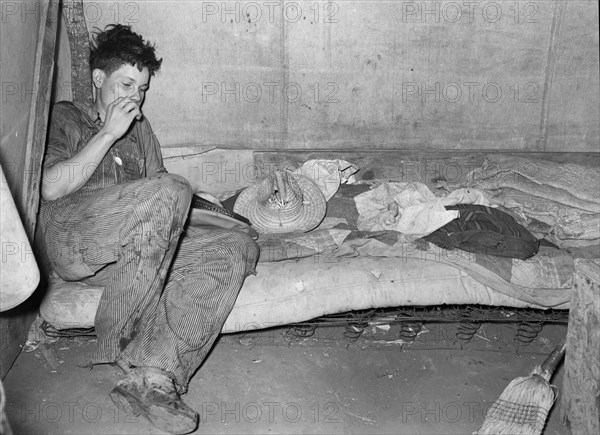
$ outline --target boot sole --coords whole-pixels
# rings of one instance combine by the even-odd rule
[[[194,431],[197,426],[197,415],[192,416],[181,412],[173,408],[157,404],[151,404],[145,403],[136,395],[127,390],[117,386],[109,394],[112,402],[124,412],[136,416],[143,415],[150,423],[164,431],[174,434],[179,435],[187,434]]]

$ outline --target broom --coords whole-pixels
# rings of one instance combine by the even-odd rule
[[[518,435],[541,434],[549,411],[554,403],[556,394],[556,388],[548,383],[556,367],[564,355],[566,346],[566,334],[561,341],[546,359],[541,366],[536,366],[528,377],[521,377],[513,379],[488,411],[484,421],[477,434],[482,435],[503,434]]]

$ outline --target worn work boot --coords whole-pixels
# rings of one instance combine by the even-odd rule
[[[153,425],[164,431],[174,434],[186,434],[194,431],[197,426],[198,417],[197,413],[186,405],[179,396],[172,380],[164,371],[156,368],[136,367],[129,371],[110,393],[111,400],[123,411],[137,416],[141,415],[148,419]]]

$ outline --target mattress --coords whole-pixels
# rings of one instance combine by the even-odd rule
[[[362,309],[410,306],[479,305],[544,309],[568,309],[574,268],[573,258],[567,251],[553,247],[541,247],[538,254],[527,260],[520,260],[480,255],[457,250],[448,251],[419,239],[407,237],[395,231],[365,232],[356,230],[357,213],[352,197],[369,187],[356,186],[343,189],[328,203],[327,220],[332,224],[304,235],[293,234],[259,238],[261,253],[256,276],[249,276],[245,281],[235,304],[222,329],[223,333],[255,330],[305,321],[326,315]],[[92,327],[103,288],[65,281],[51,275],[48,289],[40,309],[41,316],[50,324],[58,329]]]
[[[228,333],[260,329],[305,321],[325,315],[355,310],[390,307],[476,304],[494,306],[568,309],[572,281],[565,281],[565,288],[528,288],[513,284],[474,261],[472,256],[448,255],[433,251],[425,253],[403,246],[403,256],[351,255],[333,255],[325,253],[298,259],[258,263],[257,275],[248,277],[221,332]],[[41,316],[50,324],[58,329],[93,327],[95,314],[103,289],[79,283],[66,282],[53,275],[40,309]],[[382,248],[362,239],[354,239],[353,252],[359,251],[366,246],[375,254],[374,250]],[[460,265],[467,261],[467,270]]]

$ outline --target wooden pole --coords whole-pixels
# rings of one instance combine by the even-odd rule
[[[71,84],[73,99],[80,102],[91,105],[93,98],[92,89],[91,74],[89,64],[90,49],[89,34],[86,23],[82,0],[63,0],[63,15],[65,20],[71,55]]]
[[[27,131],[27,141],[24,160],[26,170],[24,175],[22,191],[22,215],[24,227],[29,238],[33,241],[40,195],[41,166],[44,154],[54,67],[55,48],[57,37],[57,25],[59,0],[46,0],[40,9],[42,13],[40,22],[35,59],[33,82],[38,91],[36,98],[32,98]]]
[[[573,434],[600,434],[600,265],[589,260],[577,259],[575,263],[576,269],[570,310],[565,363],[565,373],[563,383],[562,407],[563,421],[571,430]]]

